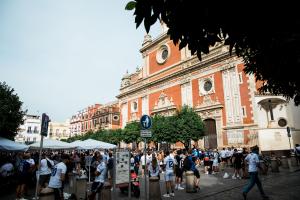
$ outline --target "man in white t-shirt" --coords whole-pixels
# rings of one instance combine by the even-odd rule
[[[66,165],[69,161],[69,157],[67,154],[63,154],[62,153],[61,158],[62,161],[55,165],[52,171],[49,183],[49,188],[53,188],[55,197],[55,200],[64,200],[63,191],[63,183],[65,179],[65,176],[67,169]]]
[[[166,189],[167,193],[162,196],[167,197],[173,197],[175,196],[174,191],[174,182],[173,184],[174,176],[174,167],[175,161],[173,157],[171,156],[170,155],[169,151],[166,151],[164,161],[165,175]],[[170,192],[171,189],[171,194]]]
[[[246,200],[247,196],[247,194],[252,188],[256,183],[263,199],[268,199],[268,198],[265,194],[260,180],[258,176],[258,173],[257,168],[259,165],[259,160],[258,156],[259,150],[258,146],[254,146],[253,148],[252,146],[252,152],[246,156],[245,161],[247,161],[249,165],[248,171],[250,175],[250,180],[248,184],[243,190],[243,194],[244,200]]]
[[[92,192],[89,197],[89,200],[94,200],[96,196],[97,193],[100,192],[104,184],[107,172],[107,167],[105,163],[102,155],[101,154],[96,157],[97,162],[98,160],[99,162],[99,164],[96,169],[95,174],[95,179],[93,183],[91,188],[91,192]]]
[[[51,159],[47,157],[45,153],[43,153],[42,156],[42,158],[39,170],[39,179],[38,192],[40,192],[42,188],[43,187],[47,187],[47,186],[49,182],[52,169],[54,167],[54,163]]]

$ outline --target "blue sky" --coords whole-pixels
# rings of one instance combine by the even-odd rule
[[[130,73],[135,71],[136,67],[142,64],[142,57],[139,52],[145,33],[144,27],[141,25],[137,30],[135,27],[133,11],[126,11],[124,8],[128,0],[27,0],[0,0],[0,82],[5,81],[9,86],[13,87],[30,114],[40,114],[46,112],[50,117],[52,121],[64,121],[77,111],[95,103],[106,103],[114,100],[119,91],[121,79],[127,69]],[[161,32],[158,24],[151,29],[150,34],[155,37]]]

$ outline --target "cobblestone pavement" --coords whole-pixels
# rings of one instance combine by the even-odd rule
[[[197,193],[186,193],[185,190],[178,191],[177,189],[175,192],[175,197],[170,198],[166,198],[162,197],[162,199],[183,200],[196,200],[200,199],[211,200],[220,200],[224,199],[237,200],[243,199],[241,193],[243,187],[247,184],[248,180],[234,180],[230,178],[226,179],[223,178],[224,172],[219,173],[214,175],[207,175],[203,173],[202,169],[200,169],[201,178],[200,179],[200,191]],[[269,196],[271,200],[289,200],[300,199],[300,171],[295,169],[291,170],[287,170],[281,169],[279,173],[270,173],[266,176],[267,175],[260,175],[262,181],[265,192]],[[255,186],[248,194],[248,199],[258,200],[261,199],[258,191]],[[15,194],[14,189],[8,193],[4,192],[0,197],[1,200],[15,200]],[[114,200],[120,199],[121,200],[125,200],[129,199],[125,194],[121,194],[120,190],[116,188],[116,192],[111,192]],[[161,187],[161,195],[165,194],[165,190],[164,177],[161,173],[160,189]],[[141,196],[139,199],[143,200],[146,199],[144,195],[144,182],[141,177]],[[233,169],[228,167],[225,171],[232,175]],[[33,197],[35,191],[30,189],[29,194]],[[131,197],[133,200],[138,198]],[[149,191],[152,192],[158,192],[156,191]],[[26,199],[32,199],[31,197]]]
[[[231,176],[228,180],[223,178],[224,172],[214,175],[207,175],[201,172],[200,185],[201,190],[197,193],[186,193],[185,190],[175,191],[175,197],[170,198],[166,198],[162,197],[162,199],[183,200],[196,200],[200,199],[211,200],[220,200],[224,199],[237,200],[242,200],[242,190],[244,186],[248,184],[248,179],[236,180],[231,179]],[[300,171],[295,171],[296,169],[291,170],[287,170],[281,169],[280,173],[271,173],[271,172],[267,175],[262,175],[260,176],[264,189],[266,193],[270,198],[270,200],[289,200],[300,199]],[[247,199],[252,200],[250,199],[257,200],[261,199],[259,192],[255,186],[249,193]],[[161,187],[161,195],[165,194],[165,187],[162,174],[162,179],[160,183]],[[116,193],[116,199],[128,199],[126,196]],[[141,190],[142,195],[139,199],[145,199],[144,192],[143,182],[142,181]],[[229,168],[225,171],[232,175],[233,169]],[[156,191],[150,191],[153,192],[158,192]]]

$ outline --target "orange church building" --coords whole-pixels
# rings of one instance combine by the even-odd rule
[[[259,95],[257,91],[258,85],[255,81],[254,75],[248,75],[243,72],[244,65],[243,60],[234,54],[230,55],[227,46],[218,44],[211,48],[209,54],[203,56],[200,62],[196,55],[192,56],[187,48],[179,50],[165,33],[152,40],[151,35],[146,35],[140,51],[144,62],[143,66],[134,73],[126,74],[122,79],[120,91],[118,97],[121,114],[120,119],[121,127],[125,127],[126,123],[137,120],[144,114],[153,115],[157,114],[166,115],[171,115],[184,104],[194,108],[206,125],[206,135],[199,145],[206,148],[219,148],[229,146],[241,147],[259,144],[261,149],[266,151],[279,150],[285,150],[289,148],[288,139],[285,139],[287,126],[292,127],[292,143],[300,142],[300,109],[280,96],[266,95]]]

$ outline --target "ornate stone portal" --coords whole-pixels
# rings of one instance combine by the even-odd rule
[[[157,101],[156,100],[155,105],[151,113],[153,115],[159,114],[160,115],[166,116],[170,116],[174,114],[176,110],[176,107],[173,101],[172,97],[170,98],[163,92],[162,92],[159,97]]]
[[[222,111],[223,105],[219,102],[217,98],[216,97],[214,101],[211,96],[212,95],[205,95],[203,98],[203,99],[202,103],[197,103],[199,104],[195,107],[195,111],[198,112],[198,113],[203,121],[208,119],[212,119],[215,120],[216,128],[216,133],[217,145],[218,147],[223,146],[222,127]]]

